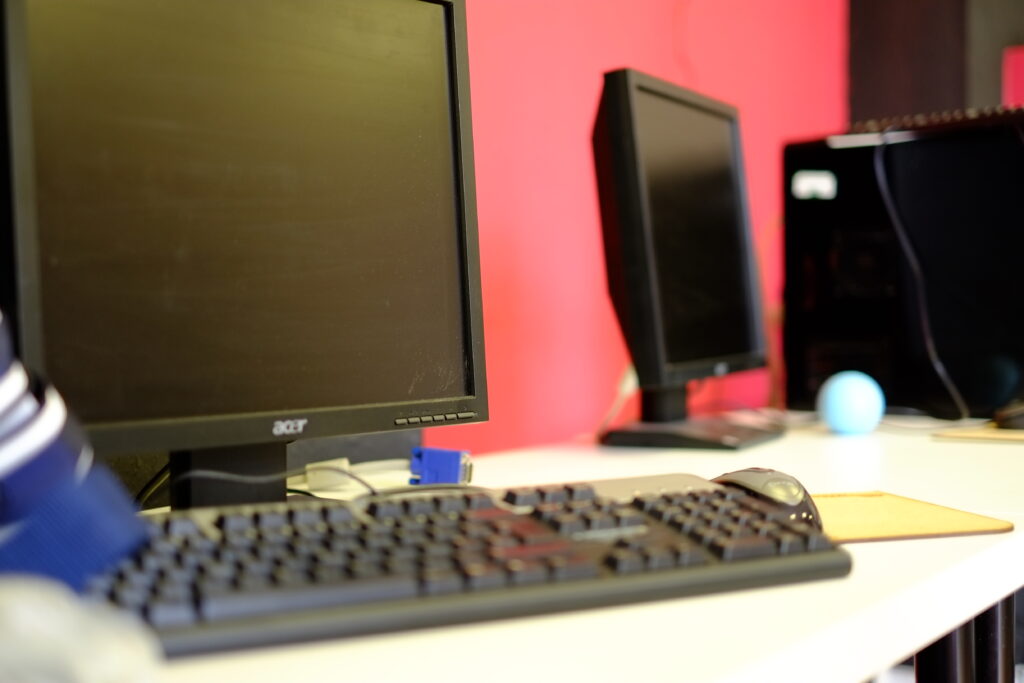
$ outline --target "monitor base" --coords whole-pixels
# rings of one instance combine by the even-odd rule
[[[676,448],[699,449],[738,450],[780,437],[785,431],[784,426],[754,426],[720,417],[701,417],[665,422],[635,422],[606,432],[599,437],[603,445],[626,447]]]

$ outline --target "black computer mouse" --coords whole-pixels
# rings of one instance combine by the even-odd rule
[[[723,474],[713,480],[716,483],[738,487],[748,492],[755,497],[774,503],[789,513],[789,520],[807,522],[820,530],[823,528],[819,512],[810,495],[800,482],[792,476],[775,470],[760,468],[749,468],[742,470]]]
[[[1008,404],[996,410],[994,414],[994,422],[998,428],[1007,429],[1024,429],[1024,400],[1020,399],[1016,399]]]

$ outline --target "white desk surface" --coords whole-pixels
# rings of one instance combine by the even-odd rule
[[[907,657],[1024,585],[1024,445],[939,441],[924,431],[882,427],[874,435],[834,437],[819,427],[797,428],[783,439],[736,453],[601,448],[583,444],[512,451],[475,458],[474,484],[497,487],[681,472],[708,477],[750,466],[771,467],[797,476],[812,493],[880,490],[1008,520],[1019,528],[1011,533],[953,538],[849,544],[854,569],[848,577],[811,583],[560,614],[171,661],[161,672],[161,683],[208,681],[282,682],[312,680],[381,681],[519,681],[523,680],[622,681],[822,681],[860,683]]]

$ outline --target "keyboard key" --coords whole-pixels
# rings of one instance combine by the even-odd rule
[[[506,563],[505,568],[508,574],[510,583],[517,585],[527,585],[547,582],[549,575],[549,568],[542,561],[535,559],[511,559]]]
[[[521,559],[521,560],[554,556],[568,552],[573,547],[570,540],[555,536],[555,539],[546,543],[541,543],[503,547],[491,547],[490,552],[492,557],[505,560]]]
[[[756,519],[749,523],[750,528],[757,534],[763,536],[773,534],[781,530],[779,523]]]
[[[188,536],[202,534],[196,521],[192,518],[178,514],[169,516],[165,521],[163,528],[169,536]]]
[[[549,503],[535,506],[532,513],[533,517],[543,521],[549,521],[559,515],[564,514],[566,510],[561,504]]]
[[[581,516],[571,513],[562,513],[551,520],[555,530],[562,534],[570,534],[582,531],[587,528],[586,522]]]
[[[774,539],[777,544],[779,554],[783,555],[796,554],[801,553],[806,551],[806,543],[803,536],[790,532],[781,532],[774,535]]]
[[[703,525],[703,521],[699,517],[688,515],[684,513],[676,516],[668,521],[671,527],[685,534],[689,534],[696,528]]]
[[[617,525],[617,520],[611,515],[605,512],[595,511],[586,513],[583,517],[588,529],[595,530],[615,528]]]
[[[509,580],[501,567],[493,563],[481,561],[475,561],[463,564],[461,569],[465,578],[466,589],[474,591],[492,589],[503,587]]]
[[[481,510],[491,508],[494,506],[494,502],[488,494],[481,492],[472,492],[474,493],[465,494],[464,499],[466,503],[466,507],[471,510]]]
[[[571,501],[591,501],[595,499],[596,495],[594,488],[590,484],[582,483],[568,484],[564,487],[568,493]]]
[[[722,532],[716,529],[710,527],[703,523],[694,527],[689,534],[691,538],[706,546],[723,537]]]
[[[423,556],[420,560],[420,565],[424,573],[431,571],[442,571],[440,570],[454,571],[456,566],[453,556]]]
[[[257,543],[258,537],[255,533],[250,530],[239,531],[233,530],[225,533],[222,539],[222,545],[238,549],[250,548]]]
[[[288,510],[288,518],[291,524],[297,526],[313,526],[323,521],[324,517],[322,508],[318,506],[316,507],[294,507]]]
[[[776,544],[770,539],[758,536],[748,536],[739,538],[723,537],[712,540],[708,546],[724,560],[729,561],[770,556],[776,553]]]
[[[661,497],[653,494],[648,494],[646,495],[637,496],[632,500],[632,505],[638,509],[648,513],[651,510],[662,503]]]
[[[121,578],[117,587],[128,587],[148,590],[156,581],[159,574],[155,572],[139,571],[126,572],[121,574]]]
[[[197,614],[195,606],[190,599],[177,600],[164,598],[160,598],[149,603],[145,608],[145,618],[153,626],[157,628],[177,628],[190,625],[196,622]]]
[[[434,512],[435,506],[432,500],[428,498],[415,498],[407,500],[403,503],[405,514],[412,516],[426,515]]]
[[[231,513],[220,515],[216,523],[219,528],[224,532],[239,531],[246,531],[254,528],[254,521],[252,515],[247,513]]]
[[[641,549],[648,569],[655,570],[670,568],[676,566],[677,561],[676,556],[668,547],[662,546],[654,546]]]
[[[199,611],[203,619],[210,621],[248,618],[290,611],[315,609],[415,597],[418,593],[418,582],[411,576],[386,576],[364,579],[357,579],[335,583],[290,585],[245,592],[235,591],[204,593],[199,596]]]
[[[606,558],[605,562],[615,573],[622,574],[637,573],[642,571],[647,568],[647,564],[643,555],[638,552],[632,550],[620,548],[612,551]]]
[[[421,584],[424,595],[441,595],[461,592],[464,587],[464,580],[462,575],[451,569],[425,569],[422,574]]]
[[[612,514],[614,515],[616,526],[621,527],[626,527],[639,526],[645,524],[645,516],[634,510],[627,508],[620,508],[614,510]]]
[[[823,534],[819,532],[813,531],[805,535],[806,544],[809,551],[820,551],[832,549],[833,545],[829,539]]]
[[[150,591],[148,587],[135,586],[122,584],[114,587],[112,591],[112,597],[115,603],[121,606],[139,608],[143,607],[147,602],[150,596]]]
[[[698,566],[708,563],[708,558],[705,552],[698,546],[689,542],[683,541],[675,544],[670,550],[674,553],[677,566],[682,567]]]
[[[460,516],[450,513],[443,514],[439,513],[427,518],[428,527],[435,529],[453,529],[458,527],[460,523]]]
[[[467,503],[463,496],[448,495],[446,496],[435,496],[433,500],[436,508],[437,512],[442,513],[458,512],[466,509]]]
[[[232,563],[214,562],[203,565],[199,569],[203,576],[211,578],[232,579],[237,573],[237,567]]]
[[[396,501],[388,500],[374,500],[367,507],[367,512],[376,519],[381,520],[397,518],[402,515],[402,505]]]
[[[599,574],[599,568],[596,562],[585,556],[572,555],[574,556],[556,556],[549,558],[548,563],[551,570],[551,576],[557,581],[562,581],[579,579],[594,578]]]
[[[323,517],[326,522],[330,525],[336,525],[341,523],[350,522],[355,519],[354,513],[349,508],[341,506],[331,506],[324,509]]]
[[[541,486],[536,489],[541,498],[544,503],[564,503],[570,501],[570,493],[565,486],[559,485],[551,485],[547,486]]]
[[[505,502],[517,506],[532,506],[541,503],[541,494],[534,488],[517,488],[508,490],[504,497]]]
[[[255,517],[257,526],[262,529],[278,529],[284,526],[288,523],[288,517],[287,510],[282,509],[280,510],[267,510],[256,513]]]

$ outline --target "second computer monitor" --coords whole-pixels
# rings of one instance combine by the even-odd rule
[[[607,73],[593,138],[600,197],[609,287],[616,312],[643,390],[642,419],[637,437],[624,437],[628,445],[737,447],[744,441],[726,425],[716,424],[709,441],[692,431],[695,421],[686,421],[686,383],[691,380],[764,366],[766,355],[742,164],[737,113],[733,107],[631,69]],[[605,435],[605,442],[619,443],[623,434]]]

